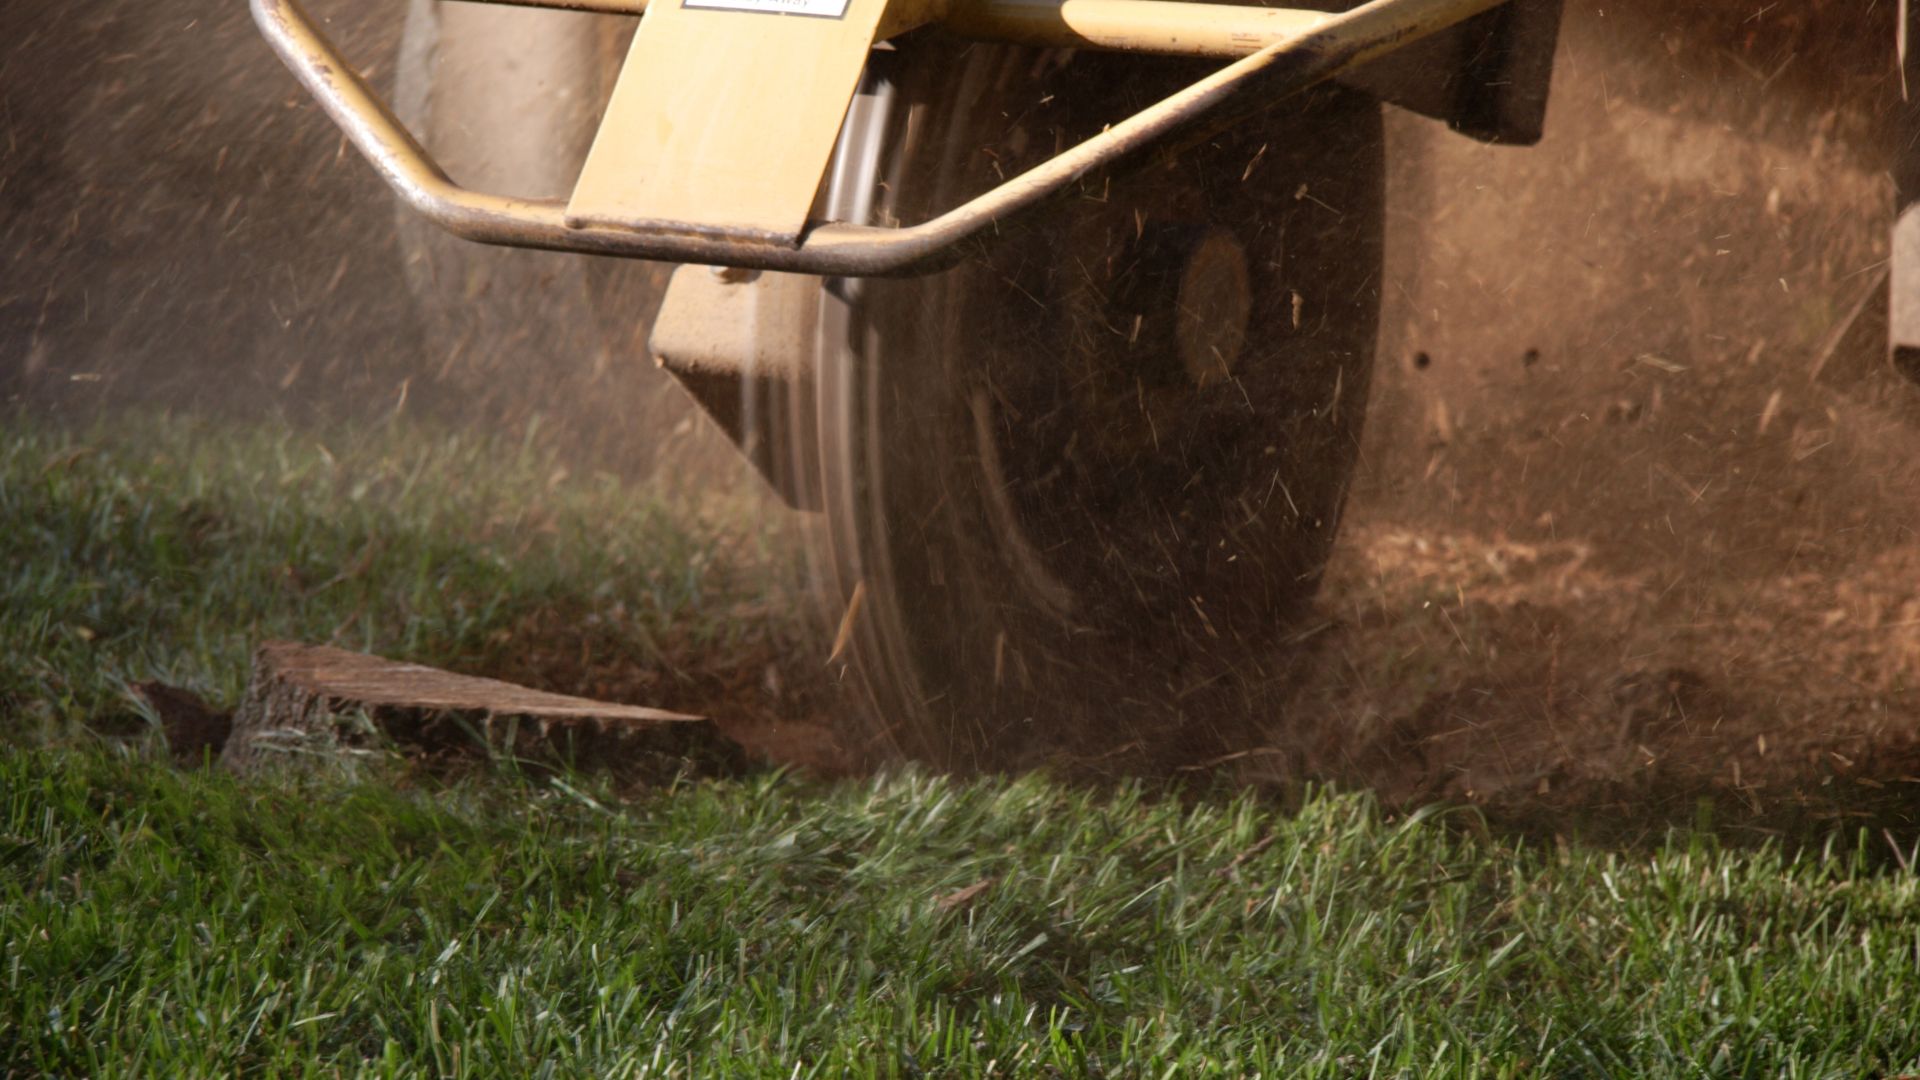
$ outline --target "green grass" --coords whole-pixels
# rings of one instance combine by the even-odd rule
[[[1700,839],[1643,856],[1518,849],[1423,816],[1385,821],[1366,797],[1317,797],[1289,816],[1244,797],[1185,805],[1127,790],[1076,793],[1038,778],[960,785],[908,775],[823,789],[776,777],[689,786],[616,809],[564,790],[464,788],[429,797],[370,787],[241,786],[219,775],[175,774],[93,752],[27,751],[0,763],[0,1068],[19,1074],[229,1075],[235,1072],[520,1075],[1300,1075],[1869,1076],[1912,1067],[1920,1041],[1915,879],[1843,859],[1722,850]],[[974,901],[944,911],[940,899],[986,880]]]
[[[1907,870],[1870,863],[1860,836],[1800,849],[1734,848],[1697,833],[1629,853],[1577,844],[1531,845],[1490,835],[1468,811],[1386,816],[1368,796],[1318,793],[1287,811],[1247,794],[1169,796],[1138,787],[1079,789],[1036,776],[958,783],[909,773],[831,785],[766,774],[678,784],[623,803],[586,777],[537,785],[512,776],[394,787],[287,773],[244,784],[219,772],[178,772],[89,728],[129,709],[125,681],[156,677],[233,701],[253,643],[270,635],[334,641],[410,658],[475,665],[529,645],[528,628],[598,626],[567,644],[652,657],[734,649],[747,629],[715,613],[753,595],[771,553],[689,520],[609,478],[565,478],[531,449],[386,431],[316,440],[164,422],[78,436],[16,422],[0,450],[0,1075],[648,1075],[1891,1076],[1920,1070],[1920,882]]]
[[[672,666],[677,651],[723,653],[748,626],[715,614],[767,587],[771,555],[744,547],[749,530],[705,528],[606,475],[575,478],[529,446],[394,430],[351,431],[325,440],[284,431],[238,430],[179,420],[121,421],[114,430],[63,431],[16,420],[0,437],[0,711],[56,731],[137,707],[124,692],[129,680],[156,679],[231,705],[244,687],[251,648],[271,637],[295,638],[537,680],[541,667],[528,653],[563,648],[572,666]]]

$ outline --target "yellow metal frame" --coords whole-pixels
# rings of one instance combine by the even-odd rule
[[[817,0],[815,8],[841,11],[840,17],[796,17],[757,11],[724,10],[676,0],[662,0],[641,22],[566,211],[569,226],[688,231],[762,237],[771,242],[792,244],[799,238],[888,3],[884,0]]]
[[[1314,28],[1331,16],[1326,12],[1300,9],[1251,7],[1166,0],[983,0],[955,5],[948,0],[922,0],[914,5],[895,0],[880,27],[880,40],[932,21],[963,37],[1058,47],[1078,47],[1229,59],[1248,55],[1274,42]],[[649,10],[649,0],[469,0],[475,2],[639,17]]]
[[[838,121],[851,94],[847,41],[865,35],[858,50],[921,22],[939,20],[965,35],[1046,45],[1240,57],[1220,70],[1018,176],[925,223],[901,229],[792,221],[798,190],[816,188],[833,140],[785,171],[802,176],[746,215],[729,209],[710,169],[753,169],[734,150],[752,145],[753,120],[702,113],[647,112],[637,91],[596,141],[625,139],[657,147],[674,143],[661,127],[716,125],[729,153],[706,159],[680,145],[666,169],[681,169],[670,214],[650,210],[646,193],[661,189],[635,180],[638,200],[619,195],[620,180],[663,165],[625,148],[603,175],[590,163],[582,178],[607,183],[567,202],[473,192],[453,183],[316,27],[297,0],[249,0],[257,22],[270,44],[397,194],[420,213],[458,235],[481,242],[673,261],[842,276],[913,273],[939,267],[961,241],[1062,191],[1076,178],[1225,113],[1258,109],[1499,5],[1503,0],[1375,0],[1338,14],[1138,0],[895,0],[874,12],[885,0],[848,0],[860,23],[835,37],[832,69],[818,81],[832,93],[797,111],[816,145],[822,115]],[[766,42],[747,53],[733,35],[694,33],[709,53],[681,56],[678,71],[693,61],[736,81],[757,76],[735,62],[745,54],[789,72],[803,69],[777,45],[805,39],[792,25],[813,20],[750,13],[702,11],[728,22],[738,38]],[[542,0],[542,5],[594,10],[644,8],[637,0]],[[645,19],[628,66],[638,57],[646,23],[664,14],[657,10]],[[762,159],[764,169],[780,169],[780,161]]]

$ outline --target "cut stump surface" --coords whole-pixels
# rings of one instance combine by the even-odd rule
[[[382,737],[402,736],[400,726],[417,735],[432,726],[433,719],[450,715],[478,715],[485,723],[498,716],[537,720],[543,736],[551,723],[585,726],[595,736],[696,722],[704,718],[643,706],[606,702],[537,690],[494,679],[465,675],[327,646],[278,641],[265,643],[256,652],[248,689],[237,713],[223,759],[229,767],[244,772],[258,765],[268,743],[292,744],[315,739],[336,742],[343,738],[338,717],[354,710],[385,719],[407,718],[406,724],[378,724]]]

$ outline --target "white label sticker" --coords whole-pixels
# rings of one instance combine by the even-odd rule
[[[844,16],[851,0],[682,0],[682,8],[739,11],[840,19]]]

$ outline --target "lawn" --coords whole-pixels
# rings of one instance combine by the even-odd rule
[[[378,782],[326,770],[239,781],[218,770],[176,771],[155,751],[128,683],[155,678],[233,704],[254,642],[279,635],[472,669],[511,667],[541,628],[651,668],[763,645],[784,632],[720,613],[755,609],[785,556],[747,528],[655,501],[609,477],[569,477],[533,448],[382,429],[315,439],[162,420],[74,434],[15,420],[0,452],[0,1074],[759,1075],[1891,1076],[1920,1069],[1920,895],[1905,852],[1838,833],[1827,846],[1734,846],[1700,831],[1637,849],[1517,840],[1488,831],[1468,809],[1387,813],[1366,793],[1318,792],[1285,807],[1252,793],[1065,785],[1042,776],[956,781],[905,770],[832,784],[771,771],[685,777],[636,794],[585,775],[382,773]]]
[[[578,478],[530,445],[381,427],[316,436],[177,420],[120,421],[113,430],[60,431],[17,420],[0,431],[0,654],[0,701],[16,729],[62,732],[139,708],[125,690],[130,681],[155,679],[230,706],[241,695],[253,646],[272,637],[322,642],[536,683],[568,678],[575,693],[643,693],[622,682],[701,665],[789,627],[728,617],[743,604],[765,597],[789,569],[738,505],[669,506],[604,474]],[[685,679],[666,678],[665,695],[685,694]]]

